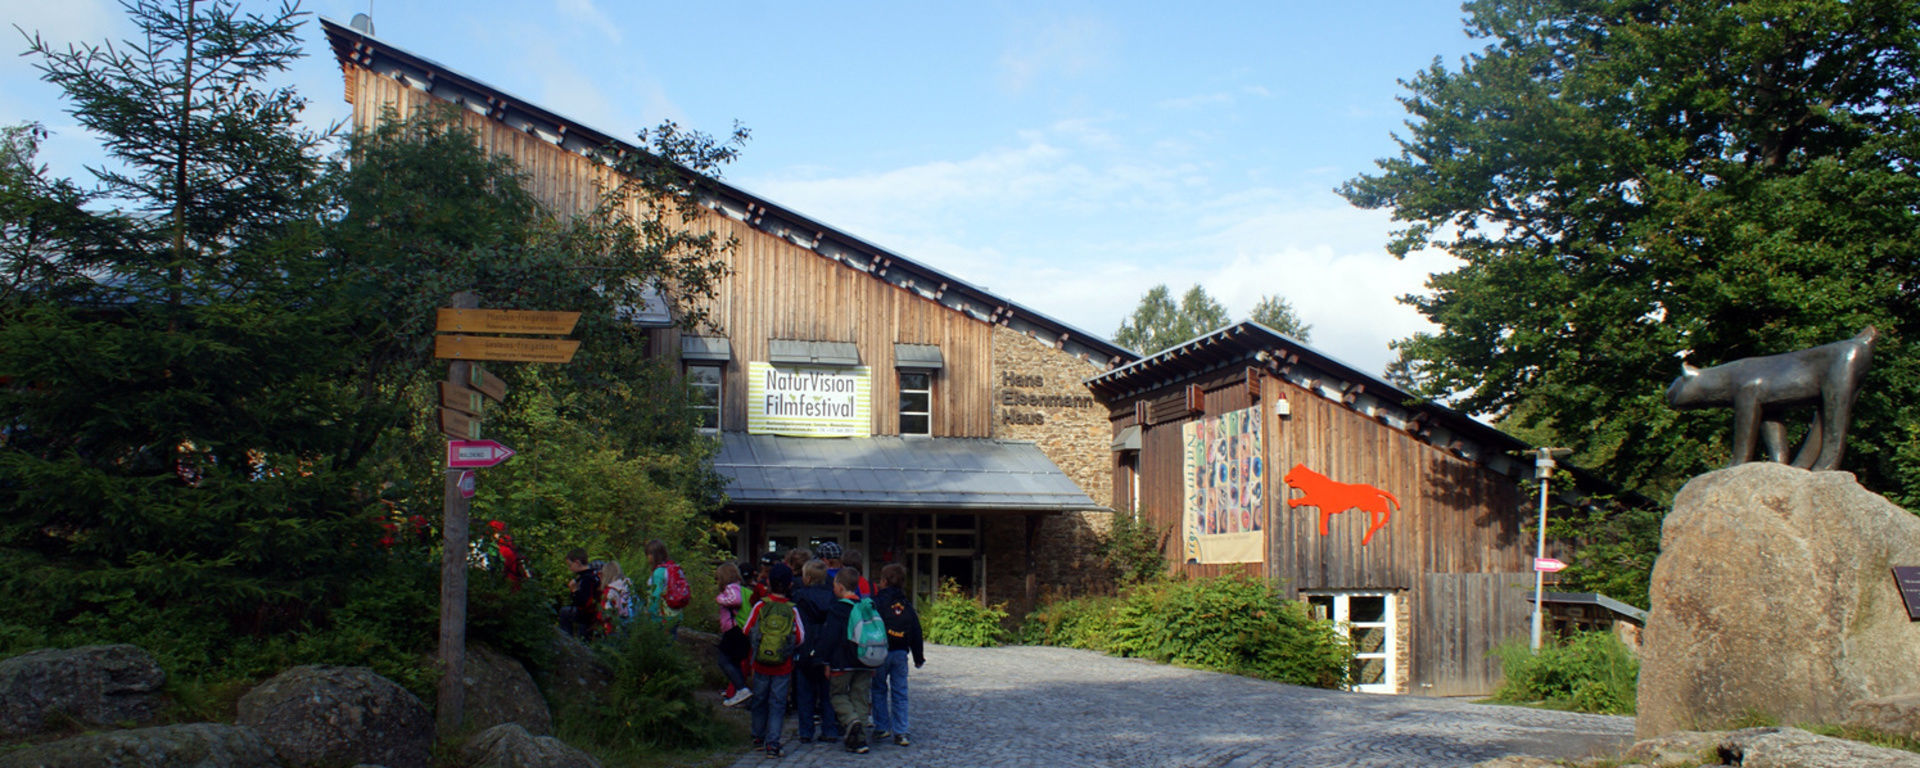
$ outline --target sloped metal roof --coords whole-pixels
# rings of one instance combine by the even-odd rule
[[[735,506],[819,506],[924,510],[963,509],[977,511],[1042,512],[1102,509],[1032,443],[978,438],[911,438],[889,436],[849,439],[805,438],[726,432],[713,466],[729,480],[725,490]]]

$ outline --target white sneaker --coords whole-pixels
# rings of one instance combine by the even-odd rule
[[[731,697],[726,699],[722,704],[727,707],[737,707],[752,697],[752,691],[748,689],[740,689]]]

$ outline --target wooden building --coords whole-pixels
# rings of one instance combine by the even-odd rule
[[[1174,532],[1167,554],[1170,567],[1196,576],[1238,572],[1265,578],[1345,627],[1360,653],[1356,675],[1360,690],[1435,695],[1478,695],[1490,692],[1501,672],[1487,652],[1504,639],[1529,635],[1535,541],[1521,527],[1532,518],[1531,461],[1515,454],[1531,448],[1502,433],[1394,387],[1256,323],[1242,323],[1090,379],[1092,393],[1108,407],[1114,436],[1115,509],[1138,511],[1155,529]]]
[[[946,578],[995,601],[1031,602],[1042,585],[1070,585],[1087,574],[1088,545],[1110,517],[1109,421],[1082,382],[1138,355],[960,280],[727,184],[716,183],[703,203],[711,213],[695,224],[738,239],[717,295],[707,304],[714,326],[690,334],[663,322],[650,341],[653,349],[676,357],[688,381],[705,395],[703,418],[722,444],[715,468],[730,479],[726,515],[740,525],[739,555],[832,541],[862,552],[869,572],[885,560],[908,564],[915,589],[925,594]],[[585,210],[611,177],[607,154],[644,151],[352,28],[322,20],[342,70],[355,128],[366,129],[387,114],[407,115],[425,104],[454,104],[488,150],[509,157],[525,170],[532,193],[561,213]]]

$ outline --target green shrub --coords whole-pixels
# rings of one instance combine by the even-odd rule
[[[556,729],[562,739],[604,756],[645,755],[660,750],[710,750],[721,746],[729,740],[729,727],[708,704],[695,700],[694,691],[701,683],[701,671],[678,645],[663,632],[651,627],[637,627],[619,637],[596,643],[595,652],[613,670],[613,681],[600,702],[566,702],[556,716]]]
[[[1352,653],[1347,641],[1328,622],[1313,619],[1303,603],[1284,600],[1266,583],[1239,575],[1191,581],[1161,579],[1130,587],[1119,597],[1082,598],[1049,604],[1029,615],[1020,635],[1029,642],[1093,650],[1297,684],[1339,689],[1349,684]]]
[[[1120,608],[1124,601],[1118,597],[1092,596],[1055,602],[1044,605],[1028,615],[1021,628],[1021,641],[1026,644],[1059,646],[1106,652],[1114,632]]]
[[[1166,566],[1162,552],[1163,536],[1148,525],[1140,511],[1130,513],[1122,512],[1114,514],[1111,528],[1096,546],[1096,553],[1114,577],[1116,583],[1123,586],[1144,582],[1166,573]]]
[[[1609,631],[1579,633],[1567,640],[1544,645],[1536,655],[1520,640],[1504,643],[1492,652],[1502,661],[1505,679],[1491,698],[1502,702],[1539,704],[1553,708],[1605,714],[1635,714],[1638,660],[1626,646]]]
[[[948,579],[942,582],[934,600],[924,606],[920,612],[925,638],[928,642],[947,645],[974,647],[988,647],[1000,645],[1005,634],[1002,623],[1008,615],[1003,604],[989,605],[963,593],[955,581]]]

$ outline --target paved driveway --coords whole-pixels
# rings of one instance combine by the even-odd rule
[[[1632,741],[1632,718],[1575,714],[1415,697],[1369,695],[1305,688],[1059,648],[1027,647],[976,649],[929,646],[927,665],[911,677],[913,747],[876,744],[868,755],[847,754],[838,744],[797,744],[791,713],[782,740],[788,755],[775,763],[758,754],[744,755],[735,766],[920,766],[928,768],[979,768],[987,766],[1040,766],[1044,768],[1130,768],[1158,766],[1241,768],[1255,766],[1467,766],[1496,756],[1519,754],[1566,758],[1621,751]]]

